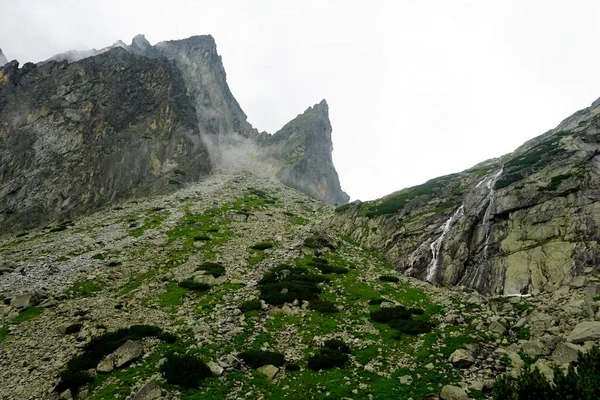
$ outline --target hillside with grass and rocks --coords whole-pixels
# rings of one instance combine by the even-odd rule
[[[313,105],[273,135],[253,129],[227,85],[225,73],[212,36],[200,36],[150,45],[141,34],[129,46],[120,41],[104,49],[59,54],[39,64],[10,62],[0,68],[0,275],[0,399],[122,399],[145,400],[168,399],[414,399],[443,400],[600,399],[600,272],[598,259],[599,189],[599,101],[562,122],[557,128],[531,140],[514,152],[373,201],[348,203],[332,161],[332,128],[326,101]]]

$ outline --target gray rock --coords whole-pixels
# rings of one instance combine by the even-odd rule
[[[570,287],[575,288],[581,288],[585,286],[586,282],[586,276],[582,275],[578,276],[573,277],[569,285]]]
[[[207,363],[207,365],[211,371],[214,376],[220,376],[223,374],[224,370],[225,369],[218,364],[212,361],[211,361]]]
[[[449,362],[450,362],[456,366],[462,368],[467,368],[474,364],[475,360],[472,354],[468,350],[464,349],[458,349],[452,353],[449,358]]]
[[[404,385],[410,385],[413,383],[413,379],[411,375],[404,375],[399,378],[400,383]]]
[[[580,346],[570,343],[561,342],[557,344],[555,349],[551,357],[553,361],[560,365],[569,363],[577,360],[579,352],[583,350]]]
[[[462,388],[455,386],[449,385],[445,385],[442,389],[439,397],[443,400],[468,400],[469,398],[466,392]]]
[[[132,400],[155,400],[160,398],[162,394],[162,390],[160,386],[156,383],[152,381],[145,384],[136,394]]]
[[[588,341],[596,341],[600,340],[600,321],[584,321],[575,326],[575,327],[567,337],[567,341],[574,343],[582,343]]]
[[[42,296],[37,292],[31,292],[27,293],[21,294],[14,296],[11,300],[10,305],[15,308],[20,309],[24,309],[36,306],[41,302]]]
[[[496,321],[492,321],[487,329],[494,333],[501,336],[505,335],[507,331],[506,327]]]
[[[257,371],[266,376],[269,380],[273,380],[279,371],[279,368],[273,365],[266,365],[257,369]]]
[[[549,350],[544,344],[539,341],[535,340],[531,340],[522,344],[522,349],[525,354],[529,356],[534,357],[548,354]]]
[[[141,357],[143,353],[143,347],[141,343],[142,342],[129,340],[117,349],[114,354],[114,364],[117,369]]]

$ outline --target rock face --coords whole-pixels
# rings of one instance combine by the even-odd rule
[[[273,135],[264,135],[260,138],[260,142],[268,159],[278,167],[277,177],[285,184],[298,189],[312,196],[333,204],[346,204],[349,200],[349,196],[341,190],[339,179],[333,163],[331,154],[333,147],[331,136],[332,130],[328,115],[328,106],[325,99],[318,104],[309,108]],[[311,181],[305,178],[312,177]]]
[[[0,50],[0,67],[1,67],[8,63],[8,61],[6,57],[3,53],[1,49]]]
[[[136,195],[143,195],[165,191],[184,182],[196,180],[210,172],[211,168],[208,152],[201,140],[198,126],[194,122],[194,106],[190,103],[180,72],[166,60],[140,57],[118,48],[95,57],[85,59],[71,64],[52,62],[39,66],[28,64],[18,70],[18,63],[12,62],[0,70],[0,157],[3,161],[0,167],[0,224],[16,229],[28,228],[59,219],[69,218],[81,212],[94,209],[105,203]]]
[[[366,203],[356,202],[339,208],[333,217],[324,223],[340,228],[355,241],[382,252],[405,274],[442,285],[462,285],[476,289],[481,292],[507,295],[537,293],[570,284],[573,277],[583,274],[586,268],[596,271],[600,255],[597,228],[600,221],[600,116],[600,101],[596,101],[592,106],[575,114],[561,123],[558,127],[526,143],[514,152],[497,159],[488,160],[466,171],[433,179],[421,185],[399,191],[376,201]]]
[[[26,63],[21,69],[15,60],[0,69],[0,192],[0,226],[7,230],[25,229],[72,217],[117,200],[174,190],[184,184],[202,179],[214,169],[243,158],[261,164],[252,166],[310,195],[334,204],[347,203],[348,197],[342,190],[331,158],[332,142],[327,103],[323,102],[309,109],[274,135],[260,134],[247,122],[247,118],[227,86],[225,71],[213,37],[197,36],[182,40],[161,42],[153,46],[141,35],[137,35],[129,46],[121,42],[100,50],[65,52],[39,64]]]

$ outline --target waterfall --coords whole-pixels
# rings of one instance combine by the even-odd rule
[[[460,218],[464,216],[464,205],[461,205],[456,211],[440,228],[443,228],[442,234],[433,242],[429,245],[432,253],[432,259],[427,268],[426,280],[431,283],[433,279],[438,268],[440,250],[441,250],[445,237],[450,230]]]
[[[488,191],[485,201],[487,204],[485,212],[482,221],[484,233],[484,240],[483,259],[477,264],[475,269],[472,274],[466,275],[463,278],[460,283],[473,287],[480,287],[483,276],[484,266],[488,258],[488,252],[491,239],[491,219],[495,201],[495,192],[494,187],[498,179],[501,175],[503,171],[503,167],[492,175],[485,178],[475,187],[478,187],[484,183]]]
[[[488,181],[486,185],[489,190],[487,198],[488,205],[484,214],[483,222],[484,224],[484,235],[485,239],[484,250],[484,260],[487,260],[489,244],[491,237],[490,226],[491,214],[494,208],[495,192],[494,187],[496,182],[502,173],[504,168],[502,168],[494,174]]]

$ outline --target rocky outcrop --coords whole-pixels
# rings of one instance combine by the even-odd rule
[[[284,184],[298,189],[312,196],[333,204],[346,204],[350,197],[342,191],[337,173],[333,164],[331,152],[333,148],[331,136],[332,130],[328,115],[328,106],[325,99],[298,116],[273,135],[264,134],[259,140],[261,147],[268,160],[278,167],[277,176]]]
[[[69,64],[65,62],[50,62],[39,66],[29,63],[19,69],[17,61],[0,68],[0,157],[3,161],[0,166],[0,225],[14,229],[22,229],[73,216],[85,211],[95,209],[106,203],[132,196],[167,191],[185,182],[195,181],[210,172],[211,166],[207,149],[203,143],[194,117],[195,110],[189,99],[181,73],[168,60],[141,58],[118,47],[100,55]]]
[[[0,226],[12,230],[26,229],[77,215],[97,208],[106,203],[135,196],[164,192],[206,176],[213,168],[222,166],[234,158],[258,159],[274,177],[317,198],[333,203],[345,203],[349,198],[341,189],[331,157],[331,129],[326,102],[309,109],[274,135],[261,134],[248,123],[246,116],[227,85],[225,71],[212,36],[194,36],[187,39],[162,42],[152,46],[143,35],[137,35],[129,46],[120,41],[102,50],[76,51],[59,54],[40,64],[27,63],[21,69],[15,60],[0,69],[0,158],[4,161],[0,167]]]
[[[8,63],[8,61],[6,57],[3,53],[1,49],[0,50],[0,67],[1,67]]]
[[[366,203],[356,202],[339,208],[325,224],[336,226],[353,239],[373,249],[380,250],[405,274],[442,285],[465,285],[481,292],[509,295],[551,291],[570,282],[587,269],[596,269],[600,255],[597,227],[600,222],[600,125],[600,101],[581,111],[564,121],[556,128],[526,143],[514,152],[497,159],[489,160],[463,172],[434,179],[422,185],[402,190],[376,201]],[[574,282],[581,286],[587,282]]]

